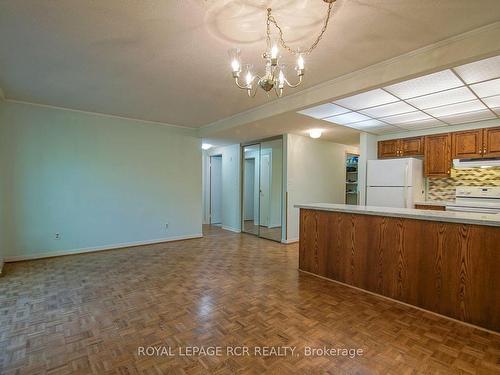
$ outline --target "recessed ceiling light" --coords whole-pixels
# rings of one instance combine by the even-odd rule
[[[482,110],[448,116],[438,117],[442,120],[450,124],[458,124],[477,121],[491,119],[496,117],[490,110],[486,109],[487,110]]]
[[[470,86],[473,91],[480,97],[483,98],[491,96],[500,95],[500,78],[493,80],[484,82],[476,84]]]
[[[213,145],[207,143],[203,143],[202,145],[202,149],[205,150],[207,150],[213,147]]]
[[[468,112],[485,109],[486,108],[478,99],[466,102],[453,104],[434,108],[427,109],[426,112],[432,115],[432,116],[439,117],[458,114]]]
[[[420,109],[425,109],[440,106],[462,102],[475,99],[477,97],[466,86],[457,88],[423,96],[406,100],[411,104]]]
[[[322,130],[320,129],[311,129],[309,132],[309,136],[314,139],[320,138],[322,134]]]
[[[321,119],[327,117],[338,115],[349,112],[349,110],[347,109],[331,103],[327,103],[322,105],[321,105],[310,108],[308,108],[298,112],[300,114],[306,115],[317,119]]]
[[[471,63],[454,68],[454,69],[464,81],[468,84],[470,84],[487,80],[500,77],[500,55]]]
[[[432,117],[424,113],[419,111],[409,113],[393,116],[383,118],[383,121],[394,125],[402,124],[412,122],[423,120],[431,119]]]
[[[393,115],[405,113],[415,111],[415,108],[409,105],[402,101],[392,103],[383,105],[367,109],[361,110],[359,112],[370,116],[375,118],[379,118]]]
[[[397,98],[381,89],[377,89],[359,94],[335,101],[334,103],[353,110],[357,110],[376,106],[398,101]]]
[[[485,104],[489,107],[491,108],[495,108],[500,107],[500,95],[496,95],[498,96],[494,96],[482,99]]]
[[[329,122],[336,123],[342,125],[344,125],[352,123],[371,119],[369,117],[359,113],[355,112],[350,112],[348,113],[323,119],[324,120]]]
[[[385,87],[385,89],[400,98],[406,99],[450,89],[461,86],[463,86],[463,82],[450,70],[443,71],[427,75]]]

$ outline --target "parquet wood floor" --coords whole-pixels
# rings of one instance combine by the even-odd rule
[[[48,259],[7,264],[4,277],[0,279],[0,373],[7,374],[302,374],[500,374],[500,336],[482,331],[334,283],[298,272],[298,245],[283,245],[249,235],[232,233],[216,228],[206,228],[206,237],[199,239]],[[138,355],[137,347],[159,345],[174,347],[212,345],[225,347],[233,345],[262,346],[296,346],[300,354],[305,346],[361,348],[365,354],[353,359],[346,357],[249,356],[147,357]]]

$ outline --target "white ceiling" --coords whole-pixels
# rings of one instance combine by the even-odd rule
[[[320,120],[375,134],[381,134],[424,129],[491,119],[500,118],[500,56],[496,56],[383,87],[303,110],[297,113]]]
[[[254,99],[247,98],[245,93],[234,87],[229,69],[227,50],[234,46],[242,47],[244,60],[261,67],[260,55],[264,47],[265,8],[271,5],[279,22],[285,26],[287,37],[295,47],[309,45],[319,30],[325,9],[324,2],[317,0],[152,0],[61,1],[43,0],[2,0],[0,4],[0,85],[8,99],[18,100],[194,127],[198,127],[252,108],[272,100],[261,93]],[[318,48],[306,61],[307,72],[303,89],[373,64],[499,20],[500,16],[500,0],[337,0],[330,28]],[[477,90],[487,91],[492,88],[478,86]]]

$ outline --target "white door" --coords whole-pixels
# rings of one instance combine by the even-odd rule
[[[260,192],[260,220],[259,224],[263,226],[269,226],[270,200],[270,189],[271,185],[270,181],[271,169],[271,156],[268,154],[262,154],[261,157],[261,165]]]
[[[367,205],[370,206],[389,207],[402,208],[413,208],[412,204],[413,200],[413,189],[410,187],[371,187],[371,186],[367,188]]]
[[[222,224],[222,156],[211,156],[210,159],[210,224]]]
[[[411,166],[409,159],[388,159],[386,160],[369,160],[367,167],[367,186],[407,186],[412,183],[409,175]]]

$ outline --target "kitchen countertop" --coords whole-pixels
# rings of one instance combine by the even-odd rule
[[[426,200],[424,201],[415,201],[414,203],[415,205],[434,206],[440,206],[444,207],[451,204],[453,204],[456,202],[453,200],[448,201],[442,200]]]
[[[381,207],[373,206],[363,206],[340,204],[319,203],[299,204],[293,207],[300,208],[317,210],[349,213],[382,216],[408,218],[413,219],[457,223],[480,225],[493,226],[500,227],[500,214],[491,214],[464,212],[446,211],[435,211],[415,209],[405,208]]]

